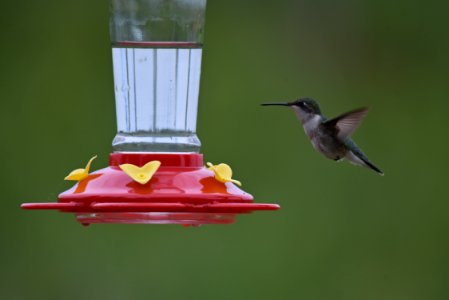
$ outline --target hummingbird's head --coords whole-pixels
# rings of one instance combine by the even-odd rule
[[[317,102],[311,98],[301,98],[291,102],[287,102],[265,103],[261,105],[266,106],[272,105],[283,106],[288,106],[292,108],[301,122],[304,123],[316,116],[321,116],[321,112],[319,106]]]
[[[305,114],[321,115],[321,112],[319,106],[317,102],[311,98],[301,98],[299,99],[288,103],[288,105],[292,107],[294,109],[300,111]]]

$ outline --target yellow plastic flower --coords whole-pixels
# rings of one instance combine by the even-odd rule
[[[96,155],[90,159],[84,169],[82,168],[74,170],[68,175],[63,179],[66,180],[80,181],[88,177],[91,164],[93,160],[97,158],[97,155]]]
[[[213,171],[215,174],[215,179],[223,183],[230,182],[237,184],[239,186],[241,186],[241,182],[236,180],[232,179],[232,170],[229,165],[222,163],[216,166],[209,162],[207,164],[209,170]]]
[[[145,184],[149,181],[150,181],[153,176],[160,166],[161,165],[160,161],[151,161],[146,164],[142,167],[139,167],[132,164],[123,164],[119,166],[123,171],[135,181],[141,184]]]

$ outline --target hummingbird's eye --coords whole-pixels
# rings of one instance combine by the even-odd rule
[[[310,111],[310,107],[309,106],[306,102],[300,102],[299,105],[302,109],[306,111]]]

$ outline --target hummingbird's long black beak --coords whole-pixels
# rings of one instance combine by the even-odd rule
[[[265,106],[290,106],[291,104],[287,102],[275,102],[273,103],[263,103],[260,105]]]

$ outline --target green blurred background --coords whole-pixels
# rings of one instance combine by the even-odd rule
[[[236,176],[259,202],[277,202],[283,210],[242,216],[234,225],[193,228],[157,225],[94,225],[84,229],[67,213],[21,211],[20,203],[56,201],[57,195],[73,184],[62,180],[67,173],[98,153],[93,169],[106,166],[115,129],[112,63],[108,32],[108,0],[29,1],[3,1],[0,9],[1,165],[2,216],[0,220],[0,298],[5,299],[401,299],[449,299],[449,201],[448,192],[449,35],[448,4],[440,1],[396,1],[382,0],[344,1],[244,0],[212,1],[208,3],[198,126],[198,134],[203,144],[202,151],[208,161],[230,163]],[[287,109],[259,107],[262,101],[293,100],[301,96],[311,96],[319,100],[325,114],[333,116],[359,106],[371,106],[371,112],[354,137],[367,154],[387,174],[383,178],[369,170],[326,160],[312,149],[293,113]]]

